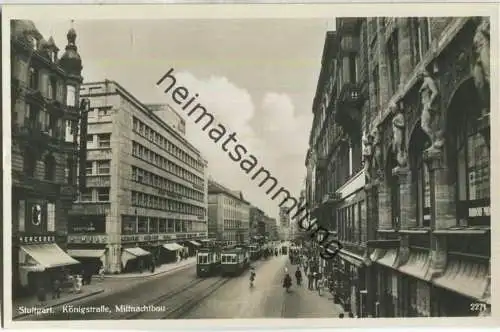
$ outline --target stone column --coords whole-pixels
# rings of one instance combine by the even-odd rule
[[[389,87],[390,79],[388,70],[389,70],[385,53],[385,36],[384,31],[385,31],[383,23],[381,22],[382,18],[378,17],[377,20],[377,35],[378,51],[379,73],[379,87],[380,89],[379,94],[380,98],[378,108],[379,106],[379,111],[381,110],[383,105],[389,100]]]
[[[397,18],[398,36],[398,51],[399,59],[400,85],[404,84],[407,80],[413,68],[412,63],[412,50],[410,28],[410,18]]]
[[[445,165],[442,154],[431,155],[424,153],[424,158],[429,168],[431,191],[431,231],[445,229],[456,224],[455,210],[454,187],[448,184],[448,170]],[[430,272],[432,276],[440,275],[445,269],[447,261],[447,251],[446,236],[438,235],[431,233],[431,261]]]
[[[385,179],[379,181],[378,190],[378,229],[385,230],[392,229],[392,222],[390,213],[391,209],[390,198],[390,192]]]

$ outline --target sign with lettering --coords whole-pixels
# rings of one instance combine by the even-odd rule
[[[109,242],[108,237],[107,235],[68,235],[68,243],[86,243],[93,244],[91,243],[100,244],[105,244]]]
[[[20,236],[19,239],[19,243],[22,244],[36,244],[51,243],[55,243],[55,236],[51,235],[31,235],[27,236]]]

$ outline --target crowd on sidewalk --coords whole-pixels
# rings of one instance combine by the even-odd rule
[[[295,276],[299,285],[301,284],[302,277],[302,273],[301,269],[303,270],[303,274],[307,279],[307,286],[308,290],[313,291],[317,291],[319,296],[322,296],[323,292],[328,291],[335,298],[335,281],[332,275],[327,275],[320,272],[319,267],[317,261],[312,258],[305,255],[298,255],[300,256],[291,258],[292,264],[297,264],[297,271],[295,272]],[[347,314],[347,318],[359,318],[350,311]],[[343,312],[337,317],[341,318],[345,318],[346,314]]]

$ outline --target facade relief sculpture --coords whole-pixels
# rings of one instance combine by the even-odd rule
[[[403,168],[407,165],[407,154],[404,140],[405,130],[405,120],[404,115],[401,109],[397,109],[396,113],[392,120],[393,137],[392,138],[392,151],[396,157],[398,167]]]
[[[380,132],[377,127],[369,134],[365,132],[363,139],[363,161],[365,169],[365,173],[366,179],[368,183],[377,178],[381,175],[382,167],[382,152]]]
[[[444,145],[444,141],[442,123],[442,115],[436,102],[439,94],[438,88],[435,79],[425,70],[419,74],[419,78],[422,82],[419,92],[421,97],[422,106],[421,121],[421,127],[425,134],[429,137],[431,145],[425,152],[428,154],[434,154],[439,153]]]
[[[477,28],[473,40],[474,63],[472,70],[472,74],[477,91],[483,108],[482,113],[484,115],[489,113],[489,98],[490,74],[490,25],[488,19],[483,19]]]

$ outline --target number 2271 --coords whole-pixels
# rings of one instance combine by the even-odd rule
[[[470,311],[478,311],[482,312],[487,310],[487,307],[485,303],[471,303],[470,306]]]

